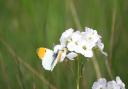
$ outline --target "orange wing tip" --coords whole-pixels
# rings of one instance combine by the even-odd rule
[[[37,53],[38,57],[42,60],[42,57],[43,59],[46,53],[46,48],[41,47],[37,49]]]

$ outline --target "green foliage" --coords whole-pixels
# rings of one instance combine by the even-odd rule
[[[79,21],[82,28],[84,29],[85,26],[95,29],[102,35],[105,46],[105,51],[109,53],[109,56],[111,65],[111,69],[115,80],[115,76],[119,75],[125,83],[127,89],[128,77],[128,72],[127,68],[128,62],[128,46],[127,48],[128,42],[127,40],[128,36],[128,18],[127,14],[128,10],[127,5],[128,7],[128,1],[126,0],[71,0],[14,0],[0,0],[0,71],[1,69],[0,76],[0,89],[76,89],[76,81],[77,75],[76,73],[77,69],[76,65],[77,65],[76,61],[66,61],[62,63],[57,64],[53,72],[45,71],[42,67],[41,62],[37,56],[36,51],[37,47],[46,47],[52,49],[54,45],[59,43],[59,38],[62,32],[68,28],[72,28],[77,29],[75,18]],[[80,59],[82,66],[80,81],[80,89],[91,89],[92,83],[96,80],[96,76],[94,68],[91,60],[87,60],[83,57],[80,57]],[[104,56],[99,53],[96,57],[100,65],[101,72],[103,77],[110,79],[105,65]],[[75,6],[73,8],[76,12],[77,18],[70,7],[71,3]],[[112,32],[113,28],[115,30]]]

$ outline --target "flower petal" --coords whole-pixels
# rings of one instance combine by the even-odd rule
[[[81,39],[81,35],[80,31],[77,31],[73,33],[71,37],[72,41],[75,42],[79,41]]]
[[[61,38],[60,36],[60,41],[61,45],[66,46],[67,41],[69,40],[74,30],[71,28],[62,33]]]
[[[71,52],[67,54],[66,57],[71,60],[75,60],[73,59],[78,56],[78,54],[74,52]]]
[[[69,42],[67,45],[68,50],[71,51],[75,51],[76,47],[77,47],[75,43],[73,42]]]
[[[120,86],[120,89],[125,89],[125,85],[121,80],[119,76],[117,76],[116,79],[117,84]]]
[[[86,57],[90,57],[88,58],[93,57],[93,51],[89,49],[85,50],[83,55]]]
[[[95,84],[93,84],[92,89],[106,89],[107,82],[106,79],[102,78],[99,78],[101,79],[97,79],[99,80],[93,83]]]

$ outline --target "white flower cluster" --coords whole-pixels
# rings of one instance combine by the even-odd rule
[[[101,40],[101,36],[99,35],[98,35],[97,31],[90,28],[87,28],[86,26],[85,31],[81,32],[79,31],[75,31],[71,28],[62,33],[61,37],[60,38],[60,44],[56,45],[55,45],[53,50],[51,50],[47,48],[40,47],[37,52],[37,53],[39,57],[42,61],[42,66],[43,64],[44,69],[49,70],[51,70],[52,71],[58,62],[62,62],[65,58],[68,58],[70,60],[74,60],[78,55],[79,54],[84,55],[84,56],[89,58],[93,57],[93,48],[97,47],[103,54],[107,56],[107,54],[103,51],[104,47],[104,45]]]
[[[79,31],[75,31],[71,28],[62,33],[61,37],[60,38],[60,44],[55,46],[54,48],[54,52],[56,52],[60,50],[65,49],[68,51],[68,54],[65,54],[64,52],[63,58],[60,60],[63,61],[64,57],[66,57],[71,60],[72,60],[76,57],[77,57],[78,54],[81,54],[85,56],[85,57],[89,57],[89,58],[93,57],[93,48],[95,47],[99,48],[99,49],[103,54],[107,56],[107,54],[103,51],[104,47],[104,45],[101,40],[101,36],[99,35],[98,35],[97,31],[87,27],[86,26],[85,31],[81,32]]]
[[[94,82],[93,87],[92,85],[92,89],[125,89],[125,84],[121,81],[120,77],[116,77],[116,80],[109,81],[107,82],[105,78],[100,78],[98,81]]]

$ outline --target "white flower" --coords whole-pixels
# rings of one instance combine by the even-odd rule
[[[86,57],[90,57],[88,58],[93,57],[93,51],[91,49],[87,49],[85,50],[83,55]]]
[[[82,46],[78,45],[77,45],[73,42],[71,42],[67,44],[67,47],[69,51],[73,51],[77,53],[79,53],[85,56],[86,57],[92,57],[93,55],[93,51],[90,49],[84,49]]]
[[[125,84],[121,81],[120,77],[117,76],[116,79],[116,81],[112,80],[114,81],[109,81],[107,85],[107,89],[125,89]]]
[[[120,89],[120,88],[115,81],[109,81],[107,84],[107,89]]]
[[[66,57],[71,60],[75,60],[73,59],[79,55],[74,52],[71,52],[67,54]]]
[[[74,42],[69,42],[67,45],[67,47],[69,51],[73,51],[77,50],[77,46],[78,47]]]
[[[80,31],[77,31],[75,32],[71,35],[71,41],[75,42],[79,42],[77,41],[81,40],[81,36],[82,38],[81,33]]]
[[[73,32],[73,29],[69,29],[65,31],[62,35],[60,41],[61,39],[61,44],[64,43],[68,50],[72,52],[73,51],[80,54],[84,55],[86,57],[93,57],[93,49],[94,47],[98,47],[100,49],[101,53],[102,53],[107,56],[107,55],[108,54],[103,51],[104,45],[101,41],[101,37],[102,36],[98,35],[97,31],[90,28],[88,28],[86,27],[84,32],[77,31]],[[65,39],[62,39],[63,38]]]
[[[75,31],[71,28],[62,33],[61,37],[60,38],[60,44],[54,46],[54,47],[53,51],[46,48],[42,48],[40,49],[42,50],[38,51],[38,55],[41,60],[42,58],[42,63],[43,67],[47,70],[53,70],[53,69],[58,62],[63,62],[65,58],[66,57],[71,60],[75,60],[73,59],[79,55],[77,54],[80,54],[84,56],[89,58],[93,57],[93,48],[98,47],[98,48],[101,52],[102,53],[107,56],[107,52],[106,54],[103,50],[104,48],[104,44],[102,42],[101,37],[102,36],[98,35],[97,31],[90,28],[86,27],[84,32],[76,31]],[[120,81],[119,80],[121,79],[117,78],[117,80],[118,86],[123,87],[124,87],[124,84]],[[98,89],[97,87],[96,89]],[[98,84],[99,86],[99,83]]]
[[[71,51],[75,51],[77,53],[83,53],[84,49],[80,46],[76,44],[73,42],[69,42],[67,45],[68,50]]]
[[[109,81],[107,83],[106,79],[102,78],[95,82],[94,83],[92,87],[92,89],[125,89],[125,84],[121,81],[120,77],[116,77],[116,82],[115,80]]]
[[[104,45],[101,41],[101,39],[99,39],[96,44],[103,55],[104,54],[106,57],[107,55],[107,53],[103,51],[104,47]]]
[[[120,85],[120,89],[125,89],[125,85],[121,80],[119,76],[116,77],[116,82],[119,87]]]
[[[102,78],[97,81],[95,82],[94,83],[92,87],[92,89],[108,89],[106,87],[107,83],[106,79]]]
[[[67,41],[69,40],[74,30],[71,28],[62,33],[61,38],[60,36],[60,41],[61,45],[66,46]]]
[[[94,30],[90,28],[87,28],[86,26],[85,30],[86,31],[82,33],[82,36],[85,43],[85,45],[87,49],[92,49],[95,45],[96,47],[96,42],[102,37],[98,35],[96,30]]]
[[[83,38],[82,36],[83,40],[82,43],[79,44],[85,45],[86,49],[92,49],[97,46],[100,50],[102,54],[105,54],[103,55],[107,56],[107,53],[103,51],[104,47],[104,45],[101,41],[101,37],[102,36],[98,35],[97,31],[87,27],[85,28],[85,32],[82,32],[82,34]]]
[[[67,47],[69,51],[73,51],[77,53],[79,53],[85,56],[86,57],[92,57],[93,55],[93,53],[91,49],[84,49],[85,43],[86,45],[86,40],[83,40],[83,39],[82,35],[80,31],[75,31],[77,32],[72,33],[71,38],[68,40]],[[82,44],[83,44],[83,45],[82,46]]]
[[[104,45],[101,41],[101,39],[100,39],[97,41],[97,45],[100,50],[103,50],[104,49]]]
[[[75,51],[77,53],[81,53],[82,46],[81,48],[80,45],[78,43],[79,40],[81,40],[81,36],[80,31],[77,31],[71,34],[73,35],[69,36],[72,37],[68,39],[67,47],[69,51]]]

